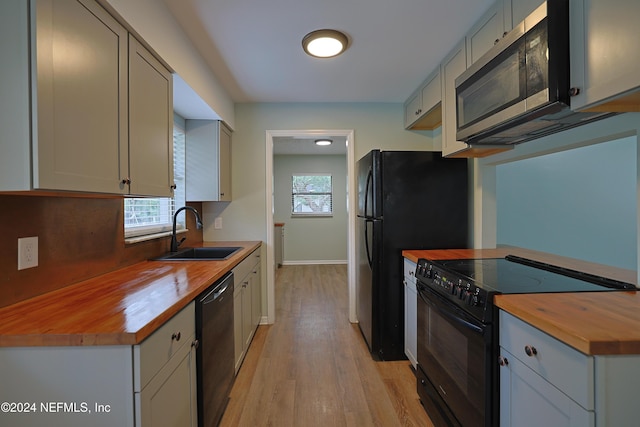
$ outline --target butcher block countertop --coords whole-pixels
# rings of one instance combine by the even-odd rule
[[[206,242],[201,246],[238,246],[243,248],[226,260],[212,261],[146,261],[5,307],[0,309],[0,347],[47,346],[137,345],[193,300],[210,285],[234,267],[262,244],[258,241],[242,242]]]
[[[587,355],[613,355],[640,354],[640,293],[632,291],[610,292],[559,293],[496,295],[494,301],[497,306],[539,329]],[[415,262],[420,258],[435,259],[486,258],[502,257],[512,254],[568,268],[615,279],[637,285],[637,272],[519,248],[503,247],[496,249],[424,250],[407,250],[402,252],[403,256]]]

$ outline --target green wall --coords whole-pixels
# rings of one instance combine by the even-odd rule
[[[390,150],[432,150],[438,148],[439,137],[432,138],[429,132],[406,132],[403,127],[403,105],[392,103],[347,103],[277,104],[237,104],[235,108],[236,125],[232,139],[232,179],[233,201],[227,204],[205,203],[203,207],[205,228],[204,233],[205,240],[266,240],[266,220],[265,178],[266,170],[266,130],[354,130],[355,161],[374,148]],[[213,229],[213,219],[219,215],[223,221],[223,229]]]
[[[347,263],[348,224],[347,205],[347,155],[279,155],[274,157],[273,171],[274,175],[274,222],[285,222],[284,264],[325,263]],[[302,173],[328,173],[332,175],[333,207],[333,215],[329,217],[291,217],[291,208],[292,175]]]

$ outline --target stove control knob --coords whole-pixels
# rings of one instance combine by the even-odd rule
[[[425,273],[424,273],[426,278],[431,279],[433,274],[432,265],[429,265]]]
[[[478,294],[474,294],[472,298],[471,303],[472,306],[478,306],[480,302],[480,299]]]

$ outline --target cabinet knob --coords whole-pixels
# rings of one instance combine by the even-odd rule
[[[494,44],[495,45],[499,43],[500,39],[495,39]]]
[[[123,185],[127,185],[131,184],[131,182],[130,178],[126,177],[128,178],[123,178],[121,181],[121,182]]]
[[[569,89],[569,96],[573,97],[574,96],[578,96],[576,95],[580,94],[580,88],[577,87],[573,87]]]
[[[527,356],[532,357],[536,355],[537,355],[537,350],[534,346],[526,345],[524,350],[527,355]]]
[[[176,190],[177,188],[177,186],[174,182],[174,184],[170,186],[171,191],[172,190]]]
[[[179,331],[172,334],[171,339],[176,341],[180,341],[181,335],[181,334]]]
[[[225,196],[225,193],[220,193],[220,196]]]
[[[199,345],[199,340],[195,339],[197,340],[195,340],[191,343],[191,347],[195,349],[198,349]]]
[[[499,361],[499,365],[504,367],[505,366],[509,365],[507,364],[509,363],[507,358],[503,356],[499,356],[498,361]]]

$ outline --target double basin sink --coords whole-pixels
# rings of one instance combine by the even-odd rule
[[[241,249],[243,247],[200,247],[196,248],[189,248],[181,250],[177,252],[169,253],[153,259],[159,261],[186,261],[201,260],[205,261],[218,260],[225,260]]]

